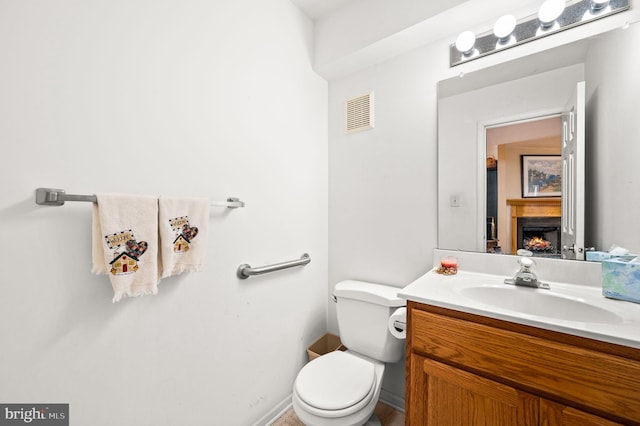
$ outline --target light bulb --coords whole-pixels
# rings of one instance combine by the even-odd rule
[[[508,14],[499,18],[496,22],[493,30],[494,34],[500,41],[504,41],[508,40],[516,26],[516,18],[512,15]]]
[[[609,5],[610,0],[591,0],[591,8],[593,11],[597,11],[602,9]]]
[[[476,39],[475,34],[471,31],[465,31],[458,35],[455,45],[457,50],[465,55],[469,55],[473,52]]]
[[[546,0],[541,6],[538,12],[538,18],[541,23],[543,28],[551,26],[562,14],[564,10],[566,5],[565,0]]]

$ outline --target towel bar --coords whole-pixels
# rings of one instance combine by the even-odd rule
[[[237,272],[237,277],[241,279],[246,279],[253,275],[258,275],[262,274],[276,271],[297,266],[307,265],[311,260],[309,255],[306,253],[304,253],[299,260],[290,261],[259,267],[254,268],[247,264],[242,264],[238,267]]]
[[[96,195],[85,195],[67,194],[64,190],[48,188],[36,188],[36,205],[57,206],[62,206],[67,201],[94,202],[98,201]],[[245,206],[245,203],[237,198],[230,197],[225,201],[217,201],[211,202],[210,206],[219,207],[236,208]]]

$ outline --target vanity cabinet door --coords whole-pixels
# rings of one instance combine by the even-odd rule
[[[623,426],[623,424],[610,421],[594,415],[564,405],[541,399],[540,408],[540,412],[541,426]]]
[[[422,375],[424,395],[420,399],[423,405],[423,421],[409,424],[422,424],[430,426],[463,425],[495,425],[532,426],[538,424],[539,406],[539,398],[535,396],[442,363],[426,358],[422,358]]]

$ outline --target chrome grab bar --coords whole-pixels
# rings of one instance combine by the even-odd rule
[[[67,201],[76,202],[74,201],[87,202],[97,202],[97,198],[96,195],[83,195],[67,194],[64,190],[48,188],[36,188],[36,205],[57,206],[62,206]],[[236,208],[245,206],[245,203],[237,198],[230,197],[225,201],[215,201],[210,203],[211,206],[218,207]]]
[[[276,271],[293,267],[298,266],[306,265],[311,261],[310,256],[306,253],[304,253],[299,260],[290,261],[259,267],[252,267],[248,264],[242,264],[238,267],[236,276],[241,279],[246,279],[253,275],[258,275]]]

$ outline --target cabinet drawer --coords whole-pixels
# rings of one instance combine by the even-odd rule
[[[640,423],[640,362],[612,355],[544,339],[537,337],[420,310],[413,308],[410,313],[410,334],[411,350],[424,355],[504,383],[597,413],[607,414]]]

